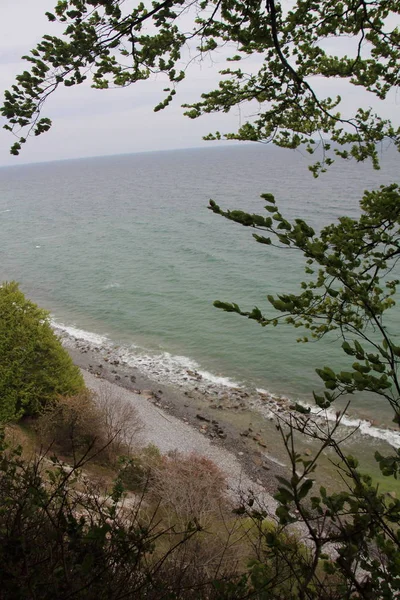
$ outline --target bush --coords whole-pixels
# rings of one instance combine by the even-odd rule
[[[96,490],[87,479],[81,478],[76,467],[67,468],[55,460],[47,472],[43,468],[49,461],[40,456],[29,462],[22,460],[19,451],[5,450],[0,435],[0,600],[22,599],[61,600],[67,599],[104,600],[132,599],[155,600],[221,600],[225,597],[230,600],[239,596],[222,596],[214,586],[214,574],[228,572],[220,566],[221,560],[211,569],[207,561],[191,563],[193,552],[185,552],[185,547],[201,533],[195,528],[188,526],[176,532],[162,525],[154,514],[144,518],[140,502],[133,506],[125,502],[122,489],[118,484],[109,492]],[[85,467],[88,461],[83,458],[78,467]],[[228,564],[230,573],[233,567]]]
[[[72,457],[75,463],[83,456],[96,457],[100,460],[114,467],[120,456],[131,457],[135,436],[141,427],[136,409],[132,404],[125,402],[120,397],[115,395],[111,386],[104,383],[97,394],[87,390],[71,397],[59,397],[56,403],[47,410],[40,418],[37,424],[37,428],[41,441],[53,446],[54,450],[68,457]]]
[[[137,452],[132,456],[125,456],[121,457],[120,462],[119,478],[125,487],[129,490],[142,493],[154,482],[156,472],[157,472],[164,460],[158,448],[152,444],[149,445]]]
[[[106,437],[105,430],[100,412],[95,405],[92,392],[86,390],[72,397],[60,397],[55,405],[43,414],[36,425],[42,443],[51,446],[56,453],[60,452],[63,456],[72,456],[75,462],[88,453],[92,456],[106,447],[108,441]]]
[[[123,455],[130,458],[138,434],[142,427],[136,408],[130,400],[125,399],[122,395],[115,392],[115,386],[103,381],[98,391],[93,397],[93,399],[99,413],[101,424],[105,437],[108,441],[112,440],[106,450],[110,462]]]
[[[82,481],[79,491],[74,488],[74,481],[80,476],[76,468],[66,469],[56,461],[46,474],[43,469],[43,456],[29,462],[22,461],[18,452],[0,448],[0,594],[2,600],[38,598],[45,600],[73,598],[91,600],[133,598],[155,600],[163,597],[165,582],[160,574],[163,562],[149,565],[148,556],[152,553],[160,532],[143,525],[137,507],[131,509],[124,506],[123,497],[118,487],[101,495],[87,482]],[[85,466],[86,462],[82,461],[79,466]],[[169,599],[177,596],[168,594]]]
[[[194,453],[186,456],[179,453],[175,453],[168,457],[165,457],[161,467],[156,469],[152,492],[162,500],[162,506],[173,519],[186,523],[190,520],[195,520],[202,527],[206,527],[209,522],[209,518],[213,519],[220,511],[221,504],[227,504],[226,490],[227,486],[225,477],[221,470],[210,460]]]
[[[60,395],[72,395],[84,390],[84,382],[79,370],[72,362],[70,357],[54,333],[50,325],[48,312],[26,299],[15,282],[3,284],[0,288],[0,423],[15,420],[25,415],[36,415],[40,413]]]
[[[235,581],[240,564],[245,565],[244,555],[250,550],[239,518],[232,515],[232,506],[226,492],[227,488],[225,476],[217,466],[210,460],[194,453],[189,455],[175,453],[164,458],[161,466],[155,469],[149,484],[149,494],[145,498],[154,498],[158,504],[157,516],[164,527],[175,534],[169,539],[164,535],[153,556],[158,559],[164,554],[168,554],[165,564],[166,577],[174,581],[179,580],[182,588],[193,593],[218,580]],[[168,552],[171,546],[178,539],[185,539],[185,542],[169,556]],[[197,534],[187,540],[183,537],[189,529],[197,530]],[[229,595],[228,599],[241,596]]]

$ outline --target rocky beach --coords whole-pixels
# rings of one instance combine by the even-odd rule
[[[145,428],[147,442],[157,445],[161,451],[179,450],[185,452],[195,451],[206,455],[223,467],[229,454],[232,465],[225,471],[231,476],[234,471],[236,481],[250,481],[270,495],[276,490],[276,475],[284,475],[285,468],[281,461],[270,454],[268,441],[270,429],[275,429],[273,411],[279,404],[271,397],[271,426],[268,430],[249,406],[249,392],[234,387],[221,390],[221,386],[205,383],[198,372],[187,369],[187,384],[181,387],[149,378],[138,369],[129,365],[120,355],[117,348],[105,344],[97,346],[83,339],[56,328],[57,333],[76,364],[83,370],[87,385],[94,390],[103,380],[119,387],[120,393],[128,394],[136,406],[142,407],[139,412]],[[167,431],[149,426],[155,414],[159,415],[158,424],[169,424]]]
[[[263,390],[240,387],[225,378],[210,375],[182,362],[159,360],[157,356],[142,355],[95,334],[53,323],[53,327],[76,364],[91,377],[92,382],[107,381],[130,393],[132,400],[157,411],[165,422],[178,419],[184,428],[171,428],[169,435],[173,441],[173,449],[185,451],[198,451],[198,436],[208,443],[207,448],[220,448],[228,451],[241,467],[241,471],[268,494],[273,494],[277,486],[276,475],[284,476],[289,462],[276,423],[279,418],[286,420],[292,411],[293,401],[288,398],[271,394]],[[368,421],[358,421],[347,415],[342,420],[341,432],[346,438],[353,430],[353,434],[346,443],[349,451],[357,456],[361,453],[373,476],[379,476],[373,457],[375,449],[391,450],[385,438],[396,448],[399,434],[394,430],[376,428]],[[333,488],[337,487],[337,473],[331,462],[330,456],[320,456],[318,479]],[[310,456],[316,448],[312,440],[297,436],[297,451]],[[333,416],[324,412],[310,415],[320,426]],[[151,443],[162,447],[162,441],[157,430],[152,430]],[[364,445],[367,438],[371,443]]]

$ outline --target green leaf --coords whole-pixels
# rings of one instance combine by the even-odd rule
[[[308,494],[313,486],[314,482],[313,480],[309,479],[307,479],[301,486],[298,492],[297,496],[299,500],[301,500],[305,498]]]

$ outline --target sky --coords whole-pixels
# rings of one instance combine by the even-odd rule
[[[165,110],[154,113],[153,108],[163,97],[162,90],[166,83],[160,78],[138,83],[125,89],[93,90],[87,84],[66,88],[60,88],[48,101],[43,114],[53,119],[53,126],[49,132],[31,140],[24,146],[20,156],[14,157],[9,154],[9,149],[14,140],[10,134],[0,128],[0,165],[8,165],[92,156],[196,147],[217,142],[202,142],[202,136],[214,131],[234,131],[245,117],[236,107],[227,115],[217,114],[209,115],[193,120],[183,116],[182,103],[196,101],[202,92],[215,88],[219,79],[218,70],[226,65],[222,53],[215,65],[207,62],[192,67],[189,77],[180,85],[174,102]],[[0,0],[0,95],[11,86],[16,75],[27,67],[20,57],[34,47],[44,33],[56,34],[58,26],[48,22],[44,12],[53,10],[56,0]],[[348,111],[366,99],[365,92],[359,88],[352,87],[351,94],[344,82],[316,82],[322,93],[340,93],[344,99],[344,106]],[[393,117],[399,112],[400,100],[394,93],[386,103],[383,111],[386,116]],[[341,42],[341,50],[345,50],[346,42]],[[367,99],[367,103],[374,104],[374,98]]]

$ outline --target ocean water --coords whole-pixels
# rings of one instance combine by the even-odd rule
[[[210,197],[222,206],[263,213],[264,203],[259,196],[262,192],[273,192],[284,215],[291,219],[301,217],[318,229],[342,215],[356,216],[362,191],[395,181],[398,174],[398,154],[390,148],[382,152],[382,170],[374,171],[370,165],[339,162],[316,181],[307,169],[310,156],[262,145],[235,146],[137,154],[7,167],[0,168],[0,280],[17,280],[26,294],[50,310],[54,319],[68,330],[99,344],[105,339],[122,347],[127,358],[144,369],[170,380],[181,384],[187,368],[196,369],[214,383],[259,388],[307,402],[311,400],[311,391],[322,387],[314,368],[329,365],[345,367],[347,363],[334,334],[317,343],[296,344],[300,332],[289,327],[263,328],[252,321],[215,309],[212,304],[215,299],[238,302],[244,309],[256,305],[271,314],[267,294],[297,290],[304,273],[302,256],[291,249],[280,250],[255,243],[250,230],[225,220],[206,209]],[[365,394],[352,399],[351,416],[374,420],[378,426],[390,423],[391,412],[384,402]],[[399,318],[395,308],[389,321],[394,329]]]

